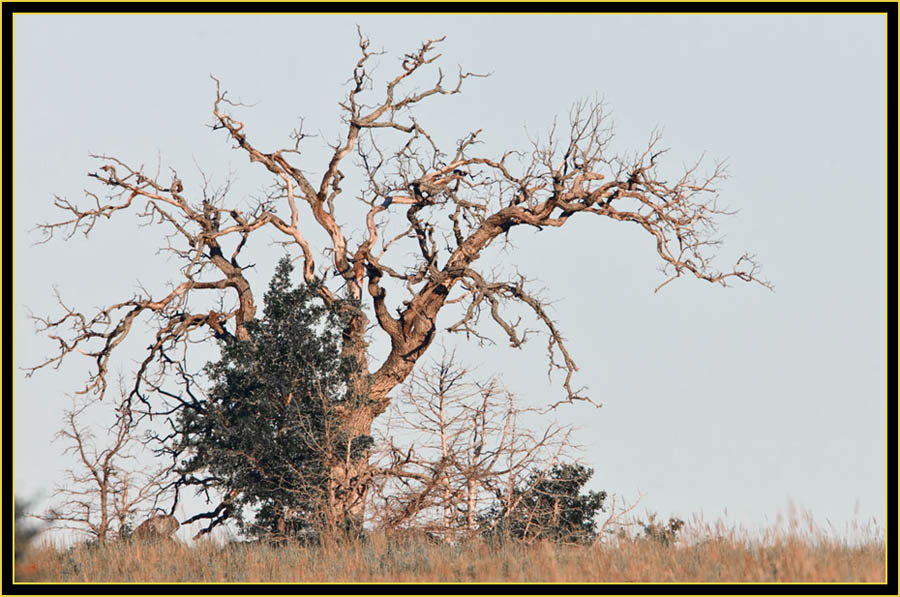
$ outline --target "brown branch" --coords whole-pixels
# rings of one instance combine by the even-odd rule
[[[516,398],[504,389],[495,377],[479,383],[471,381],[470,372],[456,363],[454,354],[445,350],[440,361],[435,361],[430,367],[411,376],[390,412],[391,419],[386,427],[391,436],[382,438],[384,448],[379,475],[377,518],[382,527],[388,529],[419,527],[451,541],[459,535],[473,535],[479,528],[477,513],[508,486],[518,486],[537,468],[550,468],[569,444],[569,429],[550,424],[540,435],[518,426],[518,419],[529,410],[516,406]],[[397,446],[393,436],[396,432],[411,434],[418,439],[406,446]]]
[[[66,411],[64,427],[57,433],[57,438],[68,442],[63,454],[73,453],[76,457],[76,469],[68,469],[66,481],[55,489],[54,496],[57,503],[48,511],[35,517],[55,524],[59,527],[86,533],[102,543],[122,537],[139,512],[145,512],[166,494],[164,478],[167,473],[165,468],[137,471],[126,468],[128,462],[136,459],[138,442],[136,421],[132,417],[124,389],[116,406],[116,422],[111,429],[108,442],[100,448],[95,442],[94,436],[83,419],[89,403],[73,401],[72,409]]]
[[[168,234],[162,249],[177,257],[180,269],[167,292],[154,291],[106,306],[90,316],[60,303],[63,313],[55,318],[36,318],[39,329],[58,344],[56,354],[26,371],[58,366],[67,355],[80,352],[95,361],[84,391],[103,394],[111,356],[130,335],[135,322],[146,323],[155,337],[138,369],[133,393],[138,395],[142,381],[159,394],[167,374],[184,375],[189,344],[213,337],[247,339],[245,324],[256,316],[255,296],[238,260],[250,237],[269,227],[303,258],[303,279],[313,281],[318,267],[337,273],[331,287],[321,284],[322,297],[331,303],[337,293],[372,304],[379,329],[389,338],[390,350],[372,374],[371,403],[357,415],[363,428],[388,407],[390,391],[404,382],[438,335],[437,314],[446,307],[463,311],[453,328],[485,341],[489,336],[477,320],[482,310],[504,331],[512,346],[521,346],[529,332],[503,314],[505,303],[521,303],[547,332],[549,369],[564,372],[565,401],[585,398],[572,385],[577,367],[544,302],[524,290],[524,279],[486,280],[476,263],[495,242],[507,243],[523,229],[542,231],[565,226],[572,217],[598,216],[635,224],[653,240],[666,279],[657,289],[683,275],[723,285],[736,280],[772,286],[762,278],[753,255],[743,254],[729,270],[715,267],[714,255],[720,244],[716,226],[730,211],[717,205],[717,186],[728,174],[721,163],[704,175],[699,161],[677,176],[663,175],[661,134],[653,130],[646,148],[627,156],[610,153],[612,134],[601,102],[578,102],[571,111],[567,128],[554,124],[546,141],[534,140],[529,151],[482,152],[481,129],[466,134],[446,153],[425,125],[414,118],[397,120],[405,110],[414,111],[431,98],[459,93],[465,80],[478,75],[460,70],[453,86],[436,66],[438,39],[428,40],[402,58],[398,71],[377,92],[369,64],[376,53],[360,32],[359,53],[343,103],[343,130],[325,164],[297,166],[302,132],[291,132],[292,148],[264,150],[250,142],[245,124],[229,112],[243,105],[229,99],[216,78],[212,129],[225,131],[229,142],[272,175],[273,188],[253,206],[226,203],[227,189],[209,195],[205,176],[199,198],[173,169],[170,183],[112,156],[96,155],[100,167],[88,176],[109,195],[87,192],[85,208],[57,196],[62,220],[40,226],[49,240],[56,232],[89,234],[98,222],[131,213],[149,225],[162,225]],[[352,178],[347,158],[355,151],[366,185],[358,198],[367,206],[364,218],[353,231],[345,221],[353,212],[338,214],[343,181]],[[345,323],[345,351],[353,351],[368,372],[368,320],[361,314]],[[432,78],[423,90],[407,88],[430,71]],[[327,235],[323,247],[316,247],[316,226]],[[195,296],[207,303],[189,310]],[[306,172],[322,173],[315,185]]]

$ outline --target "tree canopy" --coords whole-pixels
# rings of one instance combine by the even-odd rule
[[[238,114],[247,107],[230,99],[216,79],[211,128],[272,179],[266,195],[248,200],[210,189],[207,180],[182,180],[174,166],[165,176],[111,155],[95,155],[99,167],[88,175],[104,192],[87,191],[84,206],[57,196],[61,219],[41,226],[48,240],[57,233],[89,235],[97,224],[129,213],[162,230],[161,250],[173,258],[169,289],[142,290],[130,298],[112,298],[94,313],[77,311],[60,300],[62,316],[37,318],[39,329],[59,344],[57,352],[28,371],[57,366],[70,355],[87,355],[92,365],[82,392],[103,399],[112,360],[137,324],[154,336],[133,376],[128,405],[148,416],[162,415],[200,449],[184,470],[193,472],[215,462],[218,467],[208,478],[187,481],[229,488],[225,499],[211,511],[197,516],[218,520],[242,499],[285,508],[299,508],[277,480],[312,474],[309,441],[296,428],[326,429],[333,408],[342,443],[369,436],[373,421],[390,406],[392,391],[405,381],[441,332],[461,334],[477,342],[494,342],[490,328],[519,348],[531,334],[523,309],[546,335],[549,371],[561,377],[560,403],[591,399],[575,380],[578,365],[544,300],[531,291],[524,272],[508,276],[487,255],[516,229],[544,230],[564,227],[573,218],[604,218],[637,226],[653,245],[667,283],[682,276],[722,285],[734,280],[764,284],[753,255],[744,252],[729,269],[715,263],[718,219],[730,213],[718,205],[717,185],[727,174],[722,162],[704,170],[700,160],[675,174],[660,169],[667,153],[656,130],[644,148],[623,155],[611,151],[613,133],[602,102],[577,102],[567,121],[527,148],[490,152],[481,144],[482,130],[461,131],[454,146],[441,148],[416,110],[437,97],[458,95],[478,74],[460,69],[452,79],[436,66],[441,39],[429,39],[401,58],[394,75],[378,82],[372,60],[380,54],[359,31],[359,55],[347,81],[338,141],[328,146],[328,159],[315,165],[301,148],[310,138],[302,129],[291,131],[287,147],[264,147],[253,139],[253,128]],[[246,273],[248,239],[263,230],[272,231],[298,260],[306,287],[288,293],[286,269],[280,268],[264,320],[257,319],[257,293]],[[336,503],[343,512],[362,503],[358,490],[369,476],[364,458],[329,459]],[[195,345],[214,338],[223,342],[223,361],[209,370],[217,382],[209,399],[198,399],[195,366],[189,359]],[[310,405],[315,394],[322,402],[320,415],[299,415],[297,404]],[[340,332],[319,330],[317,322],[338,316]],[[390,347],[381,354],[368,352],[377,335]],[[452,323],[440,331],[437,323],[440,312],[452,312]],[[361,375],[342,379],[350,356]],[[255,467],[276,482],[262,484],[250,470]],[[320,354],[322,359],[298,360],[297,354]],[[344,190],[347,179],[354,180],[354,194]],[[361,304],[375,314],[372,326]],[[324,304],[311,307],[313,294]]]
[[[221,359],[206,366],[212,385],[207,397],[182,410],[176,427],[179,433],[174,452],[187,455],[178,470],[185,485],[195,485],[231,496],[227,514],[243,522],[243,506],[259,507],[255,519],[244,527],[253,533],[294,536],[340,522],[341,514],[334,510],[336,494],[354,489],[334,478],[335,465],[342,459],[354,461],[362,457],[372,441],[368,435],[349,436],[339,425],[338,411],[356,406],[367,397],[357,392],[361,385],[349,382],[361,373],[353,354],[342,352],[342,306],[351,309],[358,307],[337,302],[325,304],[318,293],[318,280],[292,287],[290,277],[292,267],[288,258],[281,259],[264,299],[264,317],[247,322],[247,339],[242,342],[230,337],[220,338]]]

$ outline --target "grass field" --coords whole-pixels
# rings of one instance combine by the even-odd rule
[[[614,538],[593,546],[509,543],[502,546],[475,540],[457,545],[436,544],[425,539],[390,539],[374,533],[368,540],[324,546],[198,543],[192,546],[177,542],[113,545],[102,547],[77,546],[63,551],[48,546],[32,549],[16,567],[16,582],[197,582],[298,583],[321,582],[612,582],[824,582],[879,583],[885,581],[885,548],[880,533],[873,531],[867,539],[850,544],[815,532],[794,530],[787,532],[764,531],[752,537],[712,525],[688,525],[679,540],[670,545],[644,537]]]

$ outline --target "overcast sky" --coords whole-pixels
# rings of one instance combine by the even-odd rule
[[[653,239],[638,227],[589,216],[574,219],[562,229],[510,234],[517,248],[504,256],[541,288],[580,368],[575,385],[584,385],[603,408],[578,405],[559,410],[561,421],[578,424],[583,461],[596,470],[591,485],[633,500],[643,494],[640,510],[766,526],[793,504],[838,527],[851,519],[884,521],[886,360],[885,17],[878,15],[595,15],[450,15],[16,16],[14,46],[15,366],[29,366],[52,354],[55,342],[35,333],[27,314],[59,315],[51,290],[56,285],[67,303],[85,310],[130,297],[140,283],[159,297],[178,276],[168,258],[158,254],[161,227],[139,228],[128,215],[99,223],[93,235],[35,245],[34,225],[61,217],[53,208],[54,195],[84,202],[83,189],[102,191],[85,175],[99,166],[87,154],[107,153],[135,165],[177,169],[187,191],[200,192],[200,169],[216,182],[235,176],[233,193],[251,195],[269,181],[262,169],[210,129],[214,74],[233,97],[255,106],[240,113],[255,146],[272,149],[289,145],[288,132],[302,119],[311,134],[302,168],[321,173],[327,143],[343,134],[338,105],[358,54],[356,24],[385,55],[378,59],[377,82],[396,74],[401,57],[427,38],[448,37],[441,46],[443,70],[490,72],[490,78],[468,80],[463,94],[426,102],[416,116],[452,149],[455,140],[481,127],[484,153],[530,148],[529,135],[542,134],[580,98],[601,98],[608,106],[621,153],[644,148],[653,127],[663,127],[667,167],[677,170],[706,152],[708,165],[726,158],[731,176],[721,187],[720,203],[739,212],[721,221],[720,267],[727,269],[744,250],[755,253],[776,292],[741,282],[725,288],[685,277],[662,289]],[[52,439],[71,393],[79,389],[90,362],[82,356],[28,379],[15,372],[15,490],[21,496],[47,495],[70,459]],[[490,350],[446,340],[482,377],[497,373],[526,405],[546,404],[560,398],[560,379],[546,379],[545,340],[536,338],[519,352],[500,342]],[[262,289],[282,251],[265,233],[245,250],[257,262],[250,279]],[[144,347],[134,345],[113,368],[127,372]]]

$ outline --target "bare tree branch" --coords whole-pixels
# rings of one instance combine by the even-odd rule
[[[307,135],[300,129],[289,132],[290,145],[282,149],[263,148],[251,141],[249,127],[234,114],[246,106],[229,98],[216,77],[211,130],[223,131],[234,148],[272,175],[272,190],[250,207],[229,198],[229,183],[212,192],[205,175],[198,185],[182,180],[173,168],[170,178],[110,155],[94,155],[100,166],[87,176],[107,194],[87,190],[84,207],[58,196],[54,204],[64,213],[59,221],[41,224],[45,243],[58,232],[67,238],[79,232],[89,236],[98,223],[131,213],[146,225],[165,229],[164,252],[174,256],[180,267],[166,291],[145,291],[124,300],[112,299],[92,315],[60,303],[62,316],[35,318],[39,330],[57,343],[56,352],[26,372],[55,367],[74,352],[93,360],[83,392],[103,397],[111,359],[136,327],[146,326],[154,336],[136,373],[129,400],[136,396],[147,414],[196,406],[188,393],[163,388],[192,378],[186,360],[191,345],[216,337],[239,341],[247,339],[246,323],[256,317],[256,299],[241,264],[250,236],[272,229],[302,261],[303,278],[310,283],[322,267],[335,275],[319,292],[329,304],[340,294],[371,306],[377,325],[371,328],[365,314],[349,318],[343,331],[345,346],[371,374],[370,402],[346,418],[353,434],[366,434],[374,419],[389,407],[391,391],[404,382],[439,334],[436,316],[445,308],[459,313],[449,329],[488,342],[492,336],[478,318],[486,312],[514,347],[521,347],[531,334],[512,313],[523,307],[547,337],[549,372],[561,372],[563,396],[551,406],[589,398],[573,379],[578,367],[545,301],[526,288],[524,275],[489,274],[477,263],[495,242],[506,243],[517,228],[539,231],[563,227],[573,217],[597,216],[635,224],[652,237],[665,279],[656,290],[684,275],[724,286],[735,280],[772,286],[762,278],[754,256],[746,252],[728,269],[714,265],[719,219],[732,213],[718,205],[718,185],[728,174],[722,162],[703,174],[700,160],[675,176],[662,163],[661,132],[653,131],[645,148],[630,155],[611,152],[613,136],[602,101],[580,101],[573,106],[566,126],[554,124],[545,140],[534,139],[530,150],[507,150],[498,155],[482,151],[481,129],[462,134],[455,146],[443,151],[438,139],[415,114],[424,104],[462,92],[464,81],[485,75],[460,70],[451,83],[437,65],[442,38],[428,40],[402,57],[394,75],[378,84],[372,74],[370,41],[359,31],[359,51],[341,107],[342,130],[318,176],[298,148]],[[368,362],[372,331],[390,342],[389,352],[370,368]],[[344,180],[362,181],[358,202],[342,201]],[[167,403],[161,411],[150,408],[152,394]],[[314,244],[322,231],[327,238],[323,247]]]
[[[382,438],[384,449],[381,459],[375,516],[380,527],[388,530],[418,528],[449,541],[475,533],[480,529],[479,514],[500,496],[506,496],[509,487],[516,487],[539,467],[547,471],[570,445],[570,428],[550,424],[539,434],[524,428],[520,420],[532,410],[517,406],[515,397],[503,388],[495,377],[479,383],[470,381],[471,373],[456,363],[455,354],[445,351],[442,359],[420,374],[413,373],[391,411],[391,420],[387,428],[390,436]],[[409,445],[397,446],[393,435],[399,434],[411,434],[416,438]]]
[[[59,503],[45,513],[34,517],[53,523],[58,528],[71,529],[87,534],[101,543],[125,537],[139,513],[147,511],[166,496],[164,480],[168,472],[166,468],[134,470],[140,444],[136,434],[136,423],[128,407],[127,394],[124,390],[116,407],[117,416],[107,444],[98,447],[94,434],[84,421],[84,414],[90,403],[74,401],[71,409],[65,413],[65,424],[56,437],[68,442],[64,454],[73,453],[76,457],[76,467],[66,471],[67,480],[56,488],[54,496]]]

